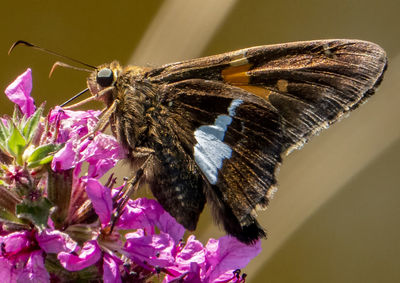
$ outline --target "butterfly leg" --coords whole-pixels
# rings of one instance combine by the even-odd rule
[[[130,178],[125,184],[125,185],[120,191],[114,198],[114,200],[118,200],[117,201],[116,213],[113,214],[112,224],[112,228],[117,221],[119,217],[122,213],[124,209],[126,204],[134,192],[136,191],[139,184],[145,173],[147,167],[148,167],[152,160],[153,156],[152,154],[148,154],[145,160],[140,167],[136,172],[133,177]]]
[[[102,116],[96,125],[96,127],[91,131],[83,137],[80,139],[83,140],[87,138],[93,138],[96,132],[101,131],[99,132],[103,132],[110,123],[110,118],[114,112],[117,106],[119,101],[117,100],[115,100],[111,106],[104,111],[103,110]]]

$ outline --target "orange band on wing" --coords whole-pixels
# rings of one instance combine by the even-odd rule
[[[233,85],[240,84],[248,84],[249,82],[249,77],[247,73],[246,72],[250,69],[251,65],[252,64],[243,64],[245,65],[235,66],[230,66],[223,70],[221,74],[224,81],[228,83]]]
[[[245,90],[266,100],[268,100],[268,96],[269,96],[271,92],[272,91],[265,88],[256,86],[244,85],[239,85],[235,86]]]

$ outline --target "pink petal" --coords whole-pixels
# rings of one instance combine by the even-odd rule
[[[140,228],[145,229],[147,233],[153,233],[154,229],[156,225],[161,231],[170,235],[177,244],[182,237],[185,231],[184,227],[178,223],[176,221],[171,215],[163,209],[161,205],[155,200],[144,198],[138,198],[133,201],[129,201],[125,208],[124,212],[121,216],[118,222],[118,227],[125,229],[136,229]]]
[[[118,283],[122,282],[120,273],[119,269],[119,265],[122,265],[123,263],[122,261],[107,254],[104,254],[103,261],[103,282],[106,283]]]
[[[0,259],[0,274],[1,282],[19,282],[18,279],[24,272],[28,274],[30,273],[29,269],[30,268],[26,269],[26,263],[29,261],[32,254],[29,251],[33,248],[32,244],[31,233],[27,231],[21,232],[15,232],[3,237],[0,237],[1,254]],[[42,250],[36,250],[40,255],[42,255]],[[43,263],[43,257],[41,256],[41,260]]]
[[[200,279],[200,273],[203,274],[205,273],[205,261],[206,259],[205,254],[205,250],[201,242],[195,239],[194,235],[189,236],[185,245],[181,251],[179,251],[175,258],[175,265],[167,268],[170,274],[172,274],[175,276],[169,276],[167,282],[171,281],[184,274],[187,274],[185,278],[186,280],[190,273],[194,273],[190,275],[194,281],[195,276]],[[194,275],[196,272],[197,276]]]
[[[17,271],[11,262],[7,259],[3,257],[0,257],[0,278],[5,282],[11,282],[16,281],[15,279],[18,275],[14,273],[19,273],[17,274],[21,273]]]
[[[46,229],[36,236],[36,240],[37,240],[40,247],[47,253],[52,253],[67,252],[69,253],[75,251],[77,247],[77,243],[69,237],[69,235],[56,230]]]
[[[88,176],[98,178],[105,174],[108,170],[114,167],[117,162],[125,157],[125,153],[114,137],[101,133],[96,134],[93,140],[86,139],[82,141],[82,137],[93,131],[98,122],[97,116],[100,112],[96,111],[73,111],[56,108],[49,115],[49,122],[56,125],[58,132],[57,143],[66,143],[63,149],[56,153],[51,164],[54,171],[61,170],[66,170],[72,168],[85,161],[89,163]]]
[[[20,75],[17,79],[6,88],[5,92],[8,98],[13,102],[19,106],[23,114],[29,117],[35,112],[35,107],[33,98],[30,95],[32,88],[32,78],[31,69],[28,68],[24,73]]]
[[[66,269],[70,271],[76,271],[81,270],[94,264],[101,258],[101,252],[100,248],[95,240],[92,240],[85,243],[79,254],[62,252],[58,253],[58,258],[62,266]]]
[[[175,218],[171,216],[168,212],[164,211],[164,213],[160,215],[160,216],[158,220],[155,224],[161,231],[170,235],[174,240],[177,244],[182,239],[185,232],[185,229],[182,225],[177,222]]]
[[[180,251],[176,257],[176,262],[181,266],[189,266],[191,262],[196,262],[201,265],[204,264],[205,260],[205,251],[203,246],[201,242],[197,240],[196,240],[194,235],[190,235],[192,236],[189,236],[185,245],[181,251]]]
[[[126,241],[124,250],[129,254],[128,256],[138,264],[146,267],[146,263],[152,266],[156,266],[163,267],[169,266],[173,264],[174,260],[172,253],[175,245],[173,239],[167,234],[162,233],[155,235],[145,236],[143,230],[138,230],[137,232],[131,233],[126,234]]]
[[[16,282],[17,280],[24,270],[24,267],[30,256],[30,254],[28,253],[22,253],[22,255],[20,254],[11,254],[11,256],[3,257],[0,256],[0,277],[2,281],[0,282]]]
[[[94,129],[98,121],[97,117],[102,111],[95,111],[91,110],[85,111],[77,111],[65,110],[59,107],[56,107],[50,112],[49,117],[49,123],[54,124],[60,123],[58,136],[57,141],[59,143],[63,143],[69,140],[73,137],[82,137],[84,136]]]
[[[195,283],[210,282],[204,280],[200,277],[201,269],[201,268],[196,262],[192,262],[191,264],[190,262],[190,269],[182,274],[178,276],[173,276],[169,274],[166,275],[163,281],[163,283],[167,283],[172,282],[176,283],[177,282],[186,282]]]
[[[63,148],[56,153],[53,158],[51,165],[53,171],[57,172],[70,169],[74,167],[76,163],[76,155],[74,151],[74,146],[72,141],[70,141],[65,144]]]
[[[117,162],[125,157],[125,154],[116,139],[112,136],[101,133],[98,133],[95,137],[81,153],[81,157],[79,163],[85,161],[89,163],[88,176],[92,177],[99,178],[104,175],[107,171],[114,167]]]
[[[30,247],[31,243],[30,234],[26,231],[22,231],[24,232],[15,232],[3,237],[0,237],[0,243],[2,247],[2,251],[4,251],[7,253],[17,253],[22,250],[27,248]]]
[[[210,239],[206,246],[206,256],[208,268],[206,276],[210,282],[223,282],[227,279],[232,277],[234,270],[243,268],[255,257],[261,252],[261,241],[256,242],[254,245],[247,245],[237,240],[235,237],[225,236],[218,240]]]
[[[96,179],[88,178],[86,185],[86,191],[92,203],[96,213],[99,217],[100,221],[103,225],[107,225],[111,219],[111,215],[113,208],[111,193],[110,189],[105,187]]]
[[[97,118],[101,113],[101,111],[95,110],[80,111],[68,110],[62,108],[58,106],[57,106],[53,109],[52,109],[49,117],[49,121],[53,123],[56,121],[58,115],[61,113],[61,117],[60,118],[64,121],[68,121],[68,125],[75,124],[76,124],[85,120],[95,120],[94,123],[91,123],[94,127],[97,122]],[[70,121],[74,121],[74,122],[70,124]]]
[[[18,282],[30,282],[39,283],[50,282],[50,277],[48,272],[45,267],[44,262],[43,252],[41,251],[36,251],[32,252],[22,272],[17,281]]]

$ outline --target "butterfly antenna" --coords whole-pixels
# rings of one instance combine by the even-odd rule
[[[90,68],[96,70],[94,69],[98,69],[96,67],[78,60],[65,55],[60,54],[56,52],[38,46],[23,40],[19,40],[15,42],[14,42],[10,48],[8,54],[10,54],[15,47],[19,45],[24,45],[41,51],[47,53],[63,58]]]
[[[49,78],[51,77],[53,72],[54,72],[55,68],[60,67],[68,68],[80,71],[92,72],[93,71],[85,68],[82,68],[70,65],[63,62],[60,62],[58,61],[54,63],[49,74]]]

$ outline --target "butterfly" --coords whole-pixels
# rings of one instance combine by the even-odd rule
[[[87,80],[88,87],[93,99],[102,101],[107,106],[99,123],[98,130],[110,125],[113,133],[128,152],[127,156],[136,172],[135,183],[148,184],[154,196],[173,217],[188,230],[194,230],[205,204],[209,203],[216,221],[229,234],[248,245],[267,235],[256,219],[256,211],[266,207],[276,189],[276,174],[283,156],[300,147],[311,137],[357,107],[369,97],[380,83],[387,65],[385,50],[374,43],[356,40],[335,39],[300,42],[254,47],[202,58],[169,64],[154,68],[134,66],[123,67],[116,61],[96,67]]]

